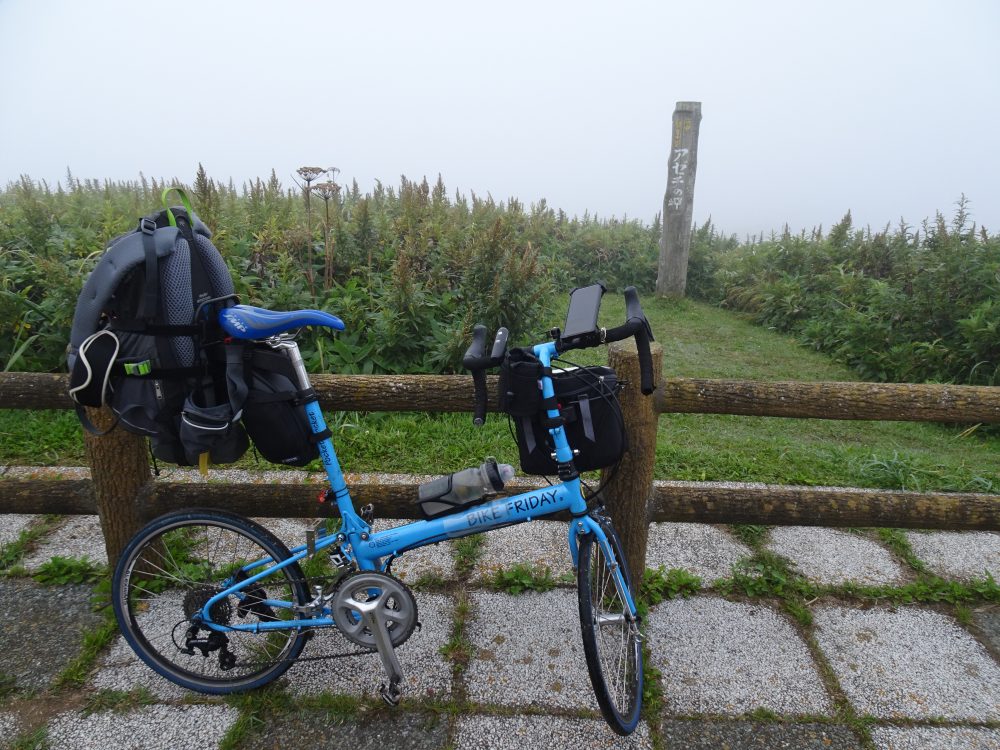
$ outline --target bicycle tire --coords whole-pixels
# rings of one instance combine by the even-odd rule
[[[643,656],[637,621],[629,617],[628,607],[616,588],[608,570],[606,557],[593,534],[589,532],[580,538],[578,562],[578,597],[584,653],[592,686],[604,719],[616,733],[626,736],[634,731],[638,723],[642,704],[643,676]],[[611,524],[601,521],[615,557],[619,562],[626,585],[632,590],[631,579],[618,535]]]
[[[259,524],[237,515],[215,510],[186,510],[161,516],[144,527],[126,546],[113,574],[112,595],[114,612],[125,641],[146,664],[163,677],[183,687],[208,694],[225,694],[247,691],[269,683],[285,672],[300,654],[307,638],[302,630],[293,628],[260,632],[225,631],[225,645],[203,652],[187,643],[193,615],[220,589],[218,585],[244,563],[269,558],[278,562],[291,556],[286,546]],[[212,606],[212,612],[220,621],[250,623],[303,617],[260,602],[266,598],[305,604],[308,600],[303,573],[296,562],[255,584],[261,588],[249,602],[231,595]],[[203,626],[196,631],[196,637],[208,638],[210,630]]]

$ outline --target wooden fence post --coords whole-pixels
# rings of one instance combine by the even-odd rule
[[[609,350],[609,364],[616,372],[620,381],[627,381],[627,385],[619,396],[630,448],[604,490],[604,498],[615,527],[619,532],[635,585],[641,581],[645,567],[649,512],[648,508],[652,498],[658,413],[652,396],[644,396],[640,389],[640,370],[638,356],[634,340],[628,340],[610,345]],[[650,344],[655,381],[660,383],[662,364],[662,347],[655,342]]]
[[[657,296],[672,296],[683,297],[685,293],[693,214],[694,189],[697,165],[697,151],[701,110],[701,102],[677,102],[673,116],[672,139],[669,161],[667,186],[663,202],[662,225],[656,292]]]
[[[84,430],[86,455],[90,467],[97,509],[105,542],[109,566],[113,569],[126,544],[142,525],[137,502],[140,491],[151,481],[151,477],[145,439],[117,426],[105,435],[95,436]],[[105,430],[115,422],[115,415],[107,408],[87,410],[87,415],[98,429]]]

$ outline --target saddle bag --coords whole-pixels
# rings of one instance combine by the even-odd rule
[[[317,398],[314,391],[300,391],[291,361],[282,353],[265,347],[251,349],[249,367],[251,374],[249,390],[243,409],[243,423],[259,454],[269,462],[295,466],[304,466],[319,456],[318,443],[330,433],[316,435],[312,431],[304,404]]]

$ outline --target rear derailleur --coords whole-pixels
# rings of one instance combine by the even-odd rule
[[[235,655],[228,650],[229,639],[225,634],[215,631],[209,631],[207,638],[199,637],[200,625],[194,624],[187,629],[185,636],[185,646],[180,652],[190,655],[194,655],[197,648],[206,659],[211,652],[219,651],[219,665],[222,670],[228,670],[235,667],[237,661]]]

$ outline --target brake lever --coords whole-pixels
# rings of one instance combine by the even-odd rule
[[[490,354],[491,366],[497,365],[501,363],[506,351],[509,332],[506,327],[500,327],[497,331],[493,346]]]

